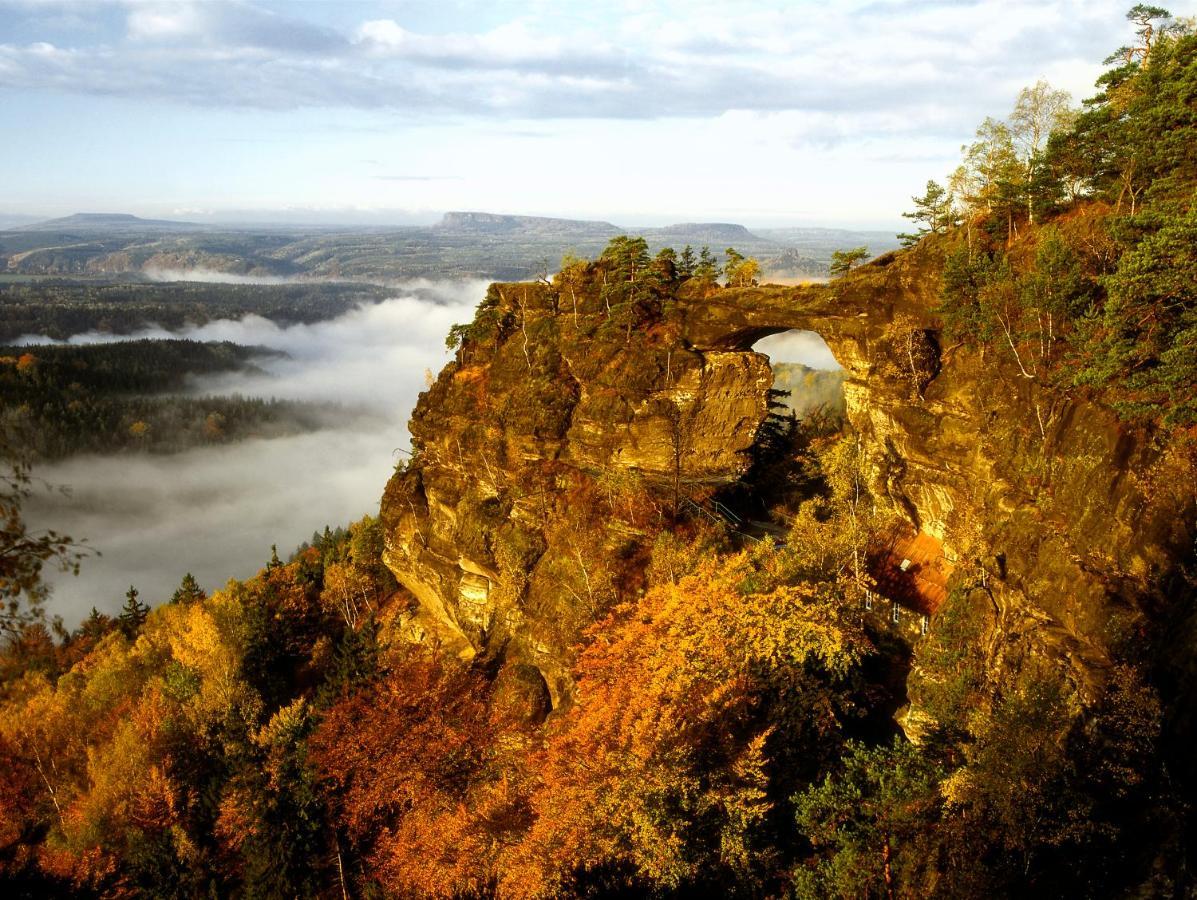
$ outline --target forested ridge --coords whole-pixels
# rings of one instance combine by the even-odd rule
[[[681,496],[681,487],[545,465],[538,509],[564,511],[542,526],[564,549],[549,572],[570,610],[589,623],[567,664],[572,689],[555,704],[538,669],[499,650],[469,659],[445,651],[431,615],[387,570],[385,524],[368,516],[268,563],[257,576],[205,596],[189,577],[152,612],[132,588],[123,614],[62,628],[22,606],[43,565],[74,562],[69,543],[24,532],[20,466],[2,495],[10,553],[0,557],[0,594],[10,600],[0,671],[0,876],[13,896],[670,897],[1029,897],[1189,896],[1195,890],[1188,662],[1162,658],[1196,593],[1192,521],[1197,445],[1197,33],[1159,8],[1135,6],[1136,43],[1113,54],[1096,96],[1078,110],[1044,83],[1024,90],[1010,118],[985,121],[958,171],[915,199],[910,254],[940,267],[936,333],[905,327],[898,379],[915,402],[954,353],[970,352],[1011,398],[1030,383],[1027,429],[1044,440],[1070,399],[1098,402],[1172,467],[1167,483],[1144,488],[1186,496],[1185,537],[1168,572],[1113,573],[1110,590],[1150,580],[1145,617],[1125,609],[1104,623],[1098,677],[1083,686],[1066,658],[1014,655],[997,597],[1006,557],[962,565],[924,638],[884,626],[863,559],[907,514],[866,471],[861,435],[817,417],[768,416],[745,479],[720,496],[766,495],[785,533],[754,535]],[[617,237],[596,261],[571,258],[539,285],[554,313],[533,322],[495,287],[473,321],[450,332],[458,357],[426,397],[443,399],[454,385],[483,397],[498,374],[478,361],[504,340],[517,350],[502,422],[514,434],[564,434],[568,410],[531,401],[577,390],[580,375],[550,336],[586,310],[589,342],[634,349],[674,328],[676,310],[757,281],[756,261],[728,254],[727,265]],[[545,552],[530,527],[503,526],[501,498],[488,496],[452,536],[465,553],[477,544],[506,571]],[[829,292],[865,285],[894,260],[845,251]],[[1028,514],[1062,531],[1046,490]],[[242,351],[209,348],[215,367]],[[1099,649],[1073,642],[1070,653],[1096,659]],[[402,476],[420,480],[419,449]],[[1108,460],[1082,460],[1099,478]]]
[[[76,346],[37,345],[0,348],[0,428],[9,449],[34,459],[58,459],[81,453],[109,453],[133,451],[172,452],[254,436],[278,436],[312,430],[346,419],[350,414],[334,406],[241,396],[187,395],[196,378],[221,374],[265,374],[255,361],[283,356],[276,351],[224,342],[145,339]]]
[[[201,326],[216,319],[237,319],[256,314],[281,324],[310,323],[336,318],[361,304],[379,302],[391,293],[378,285],[332,282],[250,285],[195,282],[148,283],[144,282],[114,283],[45,279],[24,283],[0,283],[0,342],[10,342],[28,335],[39,335],[62,341],[89,331],[128,336],[138,331],[155,327],[177,332],[187,326]]]

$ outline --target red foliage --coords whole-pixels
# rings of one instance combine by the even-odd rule
[[[519,792],[495,755],[500,733],[491,716],[489,683],[481,675],[465,667],[452,667],[432,657],[414,657],[394,669],[383,683],[346,697],[329,710],[309,742],[310,758],[324,783],[329,813],[350,839],[384,889],[425,896],[441,896],[480,890],[492,881],[497,833],[521,825]]]

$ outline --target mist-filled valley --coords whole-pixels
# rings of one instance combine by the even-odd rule
[[[245,0],[0,0],[0,94],[10,126],[0,146],[0,898],[416,900],[937,900],[1197,898],[1197,48],[1197,17],[1144,4],[1050,0],[564,4]]]
[[[261,316],[217,320],[176,331],[147,326],[121,336],[91,331],[71,337],[69,344],[84,345],[117,340],[183,338],[265,348],[286,354],[256,357],[257,373],[229,373],[190,379],[186,393],[193,396],[238,395],[338,406],[323,428],[271,439],[255,437],[163,455],[145,452],[82,456],[35,466],[34,476],[59,490],[36,490],[27,509],[31,525],[65,532],[102,554],[86,558],[83,577],[49,573],[54,592],[51,611],[74,624],[94,606],[109,613],[119,608],[131,583],[151,605],[166,600],[188,571],[208,590],[253,572],[270,557],[272,543],[285,555],[327,525],[336,528],[375,510],[386,479],[408,446],[406,421],[416,397],[446,360],[444,337],[452,323],[469,319],[486,286],[482,282],[418,282],[387,300],[355,308],[337,318],[306,324],[279,324]],[[30,352],[37,353],[37,339],[27,339]]]
[[[327,526],[335,528],[376,510],[386,479],[408,449],[407,419],[417,397],[448,358],[443,339],[452,324],[470,320],[487,282],[420,280],[379,302],[362,304],[332,319],[287,325],[256,314],[170,330],[145,324],[124,334],[89,330],[59,341],[29,333],[18,340],[27,353],[44,353],[46,345],[84,347],[131,341],[191,340],[258,349],[249,370],[186,377],[185,397],[261,398],[311,406],[302,433],[247,438],[168,453],[129,451],[113,454],[86,454],[37,464],[33,473],[42,485],[28,503],[29,524],[61,531],[89,546],[81,578],[50,570],[46,576],[53,589],[51,612],[74,625],[94,607],[109,614],[119,609],[131,584],[151,606],[166,601],[187,572],[209,591],[231,578],[247,577],[270,558],[272,544],[284,557]],[[820,371],[839,368],[823,340],[813,333],[797,331],[766,338],[755,347],[781,368],[790,363]]]

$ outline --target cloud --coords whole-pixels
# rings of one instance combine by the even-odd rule
[[[1019,85],[1033,81],[1048,68],[1080,82],[1063,86],[1082,93],[1096,72],[1092,63],[1120,39],[1122,4],[1114,0],[895,2],[737,6],[734,15],[722,3],[655,4],[622,18],[596,15],[584,19],[547,5],[483,31],[419,31],[393,18],[372,18],[336,30],[243,2],[128,4],[126,34],[113,42],[63,48],[50,41],[0,45],[0,85],[174,101],[193,105],[271,109],[326,107],[392,110],[424,117],[467,115],[497,118],[652,118],[717,116],[732,110],[823,113],[850,130],[855,122],[873,134],[913,134],[976,120],[978,108],[1002,111]]]
[[[149,44],[178,43],[207,45],[223,50],[234,48],[266,49],[302,53],[334,53],[345,46],[347,39],[333,30],[312,25],[300,19],[280,15],[270,10],[236,0],[139,0],[127,3],[127,36],[131,41]]]
[[[86,561],[81,578],[53,574],[52,610],[73,624],[93,606],[111,612],[118,609],[131,582],[151,604],[165,601],[184,573],[190,570],[208,590],[253,573],[268,559],[272,543],[284,554],[327,524],[335,526],[376,512],[385,482],[408,444],[406,423],[428,371],[438,371],[447,359],[443,338],[451,323],[470,319],[485,290],[484,282],[412,282],[392,300],[355,310],[330,322],[282,327],[259,317],[216,321],[181,335],[201,340],[229,340],[284,350],[290,357],[261,359],[270,375],[208,379],[194,383],[193,391],[336,402],[366,411],[349,425],[286,438],[247,441],[167,456],[82,457],[38,468],[37,477],[72,488],[69,497],[40,493],[27,508],[31,524],[86,538],[104,556]],[[113,339],[103,335],[79,335],[73,342]]]
[[[400,182],[426,182],[456,180],[462,180],[462,176],[450,175],[427,175],[405,174],[383,174],[369,176],[376,180]]]

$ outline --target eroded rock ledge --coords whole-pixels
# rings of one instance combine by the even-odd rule
[[[1192,524],[1181,514],[1184,499],[1167,487],[1169,461],[1097,403],[1062,396],[1012,372],[1004,358],[959,346],[942,346],[935,307],[942,258],[928,241],[912,252],[889,255],[831,285],[700,290],[685,286],[646,318],[605,308],[596,271],[580,284],[493,284],[456,358],[421,397],[411,419],[414,459],[389,482],[382,504],[388,566],[421,603],[420,626],[430,638],[461,657],[500,652],[538,668],[555,703],[571,690],[567,671],[578,636],[620,593],[637,590],[636,560],[653,536],[652,516],[637,497],[668,498],[678,483],[693,497],[740,478],[767,408],[769,361],[750,347],[767,334],[800,328],[820,333],[849,374],[845,387],[849,419],[868,441],[875,490],[916,526],[938,537],[957,564],[955,580],[983,592],[993,620],[991,652],[1009,669],[1044,653],[1065,661],[1080,692],[1099,683],[1109,645],[1160,589]]]

